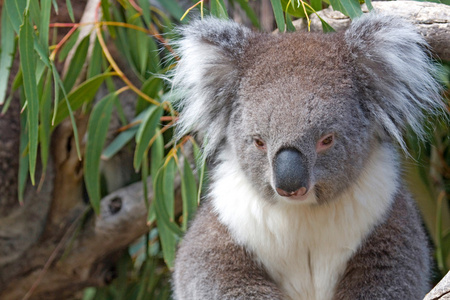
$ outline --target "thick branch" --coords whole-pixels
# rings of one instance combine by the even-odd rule
[[[432,289],[432,291],[425,296],[424,300],[435,300],[442,299],[442,300],[446,299],[450,299],[450,272],[448,272],[446,276]]]

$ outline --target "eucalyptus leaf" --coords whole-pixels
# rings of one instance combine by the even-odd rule
[[[6,95],[8,81],[12,64],[16,46],[14,30],[7,16],[7,10],[3,9],[1,13],[1,36],[0,45],[1,49],[0,58],[0,105],[4,104],[4,100]]]
[[[157,125],[159,124],[159,120],[162,114],[163,110],[161,106],[151,106],[148,110],[142,122],[136,135],[136,147],[133,164],[136,171],[140,169],[143,156],[147,154],[149,147],[149,143],[155,134],[155,130]]]
[[[93,100],[97,91],[105,79],[113,75],[112,73],[106,73],[95,76],[81,84],[75,89],[67,95],[68,101],[72,109],[75,110],[81,107],[85,103],[89,102]],[[55,127],[66,118],[69,114],[69,110],[66,104],[60,101],[57,108],[57,113],[54,119],[53,127]]]
[[[283,9],[280,0],[271,0],[272,7],[275,17],[276,22],[278,27],[278,30],[281,32],[285,32],[286,27],[284,17]]]
[[[345,9],[345,10],[350,18],[353,19],[354,19],[362,15],[363,13],[361,7],[361,6],[358,0],[339,0],[341,4]]]
[[[27,109],[27,114],[28,118],[27,123],[29,138],[29,167],[31,180],[33,185],[35,181],[35,170],[37,153],[38,141],[39,108],[39,102],[35,72],[36,72],[36,63],[35,65],[36,55],[34,50],[33,27],[29,21],[29,14],[24,14],[24,24],[20,26],[19,39],[20,63],[23,76],[23,80],[26,99],[28,104]]]
[[[71,60],[70,61],[69,66],[64,79],[63,84],[66,91],[70,91],[74,85],[85,63],[89,46],[90,35],[88,35],[82,39],[77,48]]]
[[[107,135],[114,101],[116,94],[108,94],[95,105],[90,116],[88,126],[86,147],[84,163],[85,176],[84,177],[85,184],[91,204],[95,212],[99,215],[100,209],[100,201],[101,197],[100,186],[100,158]]]

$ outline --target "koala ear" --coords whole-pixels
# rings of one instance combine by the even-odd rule
[[[177,134],[178,138],[191,131],[198,132],[207,139],[203,154],[207,155],[214,151],[224,137],[238,87],[240,74],[239,63],[252,32],[248,29],[234,22],[210,18],[200,21],[196,21],[181,29],[182,38],[176,45],[180,59],[174,71],[173,84],[173,91],[181,98],[176,105],[182,112],[178,123]]]
[[[357,65],[357,72],[363,89],[366,93],[363,100],[364,104],[393,139],[397,141],[405,151],[406,146],[401,134],[407,126],[411,126],[421,139],[425,138],[422,123],[425,113],[438,114],[442,113],[444,107],[440,95],[440,86],[436,80],[437,70],[430,58],[425,41],[412,25],[401,19],[386,15],[370,13],[363,16],[353,22],[345,34],[345,40]]]

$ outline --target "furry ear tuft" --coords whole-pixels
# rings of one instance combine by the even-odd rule
[[[401,19],[381,14],[368,13],[353,22],[345,34],[345,40],[360,71],[358,75],[362,84],[362,90],[366,91],[364,103],[387,132],[406,152],[406,146],[401,134],[407,126],[411,126],[421,139],[425,138],[422,123],[426,113],[441,114],[444,107],[440,93],[440,85],[436,80],[437,70],[430,58],[427,49],[427,44],[423,38],[412,25]]]
[[[204,155],[211,154],[225,137],[225,133],[231,111],[239,84],[239,70],[238,63],[242,56],[245,48],[252,33],[249,29],[230,21],[226,21],[212,18],[208,18],[202,21],[196,21],[180,30],[182,37],[175,45],[181,57],[173,74],[173,91],[181,98],[175,105],[182,111],[177,129],[177,137],[179,138],[191,131],[199,133],[207,139],[204,148]]]

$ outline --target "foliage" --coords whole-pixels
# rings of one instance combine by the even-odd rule
[[[176,143],[172,142],[171,133],[178,114],[171,105],[170,86],[162,80],[177,61],[169,42],[177,37],[172,30],[175,25],[186,22],[192,10],[222,18],[228,18],[228,9],[222,0],[199,1],[189,8],[183,8],[177,0],[158,0],[159,6],[152,6],[148,0],[101,0],[94,23],[50,23],[51,9],[58,10],[55,0],[13,0],[4,2],[1,18],[0,98],[4,114],[13,98],[5,98],[9,72],[16,50],[20,55],[20,72],[16,75],[13,86],[8,88],[11,93],[20,89],[22,97],[21,133],[19,185],[19,201],[23,200],[23,192],[28,175],[34,185],[37,161],[40,160],[45,169],[48,162],[52,132],[63,120],[70,120],[74,133],[78,155],[84,163],[84,175],[86,187],[93,210],[98,214],[101,200],[101,161],[111,159],[123,148],[131,144],[134,150],[133,166],[143,179],[153,177],[154,198],[151,203],[146,199],[149,225],[158,225],[128,249],[128,253],[117,263],[118,277],[110,287],[86,290],[84,299],[167,299],[170,294],[168,275],[174,259],[176,246],[196,209],[206,176],[204,162],[200,158],[198,146],[192,137],[186,136]],[[442,225],[442,216],[448,216],[448,196],[450,192],[450,144],[447,125],[442,121],[434,124],[435,131],[430,130],[433,144],[417,147],[412,134],[410,138],[411,153],[417,158],[419,167],[411,170],[426,188],[428,204],[435,208],[435,228],[429,228],[437,247],[436,254],[440,272],[449,270],[450,230]],[[291,20],[304,17],[310,22],[309,16],[330,5],[352,18],[359,17],[362,13],[359,0],[271,0],[276,23],[281,32],[295,30]],[[124,121],[123,126],[112,142],[105,145],[112,112],[116,111],[120,115],[123,110],[119,95],[128,90],[134,91],[136,116],[129,122]],[[232,0],[232,6],[240,6],[255,28],[261,27],[259,18],[247,0]],[[175,215],[174,181],[178,173],[181,179],[182,212]],[[79,113],[90,115],[86,138],[78,134],[76,117]],[[120,68],[111,50],[114,46],[133,73],[133,81]],[[194,169],[185,158],[186,147],[191,144],[198,162]],[[105,84],[110,92],[100,100],[96,100],[96,92]],[[61,40],[48,41],[62,28],[70,29]],[[70,60],[64,76],[57,70],[57,62]],[[448,90],[450,69],[447,64],[444,74]],[[325,32],[334,31],[324,20],[320,19]],[[122,86],[116,86],[111,77],[119,77],[123,82]],[[70,1],[67,2],[69,14],[74,22]],[[142,180],[145,191],[149,188],[146,180]],[[367,7],[371,8],[371,0],[366,0]]]

